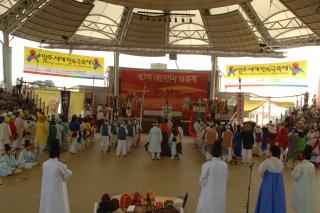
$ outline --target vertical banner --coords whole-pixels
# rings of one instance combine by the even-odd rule
[[[70,101],[70,91],[61,91],[61,114],[62,114],[64,118],[68,118],[69,109]]]
[[[238,124],[243,124],[244,116],[244,94],[242,93],[238,93],[237,96],[237,120]]]

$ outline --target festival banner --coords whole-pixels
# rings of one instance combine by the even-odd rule
[[[277,63],[265,64],[243,65],[232,65],[226,66],[226,79],[237,79],[241,78],[242,79],[249,78],[253,79],[257,78],[278,79],[295,79],[300,78],[304,79],[307,78],[307,61],[294,61],[290,62]]]
[[[178,71],[180,72],[166,71],[138,70],[135,69],[123,68],[121,70],[120,104],[122,108],[126,108],[129,105],[132,110],[134,115],[139,113],[143,95],[144,93],[144,100],[143,105],[146,112],[157,111],[162,111],[163,107],[170,107],[174,113],[179,112],[190,115],[194,103],[208,97],[208,86],[209,72],[202,72],[198,71],[194,72]],[[138,113],[134,113],[135,110]]]
[[[24,52],[24,73],[45,75],[63,77],[81,78],[92,79],[104,79],[104,58],[87,56],[63,53],[34,48],[25,47]]]
[[[69,109],[70,103],[70,91],[61,91],[61,114],[62,114],[64,118],[68,118]]]
[[[243,124],[244,118],[244,94],[242,93],[238,93],[237,96],[237,121],[239,124]]]

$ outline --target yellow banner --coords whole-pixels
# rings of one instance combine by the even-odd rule
[[[35,94],[38,95],[38,98],[41,98],[41,103],[45,102],[45,107],[49,106],[49,114],[56,114],[60,112],[59,105],[60,107],[61,97],[61,91],[59,90],[36,89],[35,89]],[[70,97],[69,116],[72,116],[73,114],[80,115],[83,109],[84,101],[85,97],[85,93],[81,92],[74,92],[72,91],[70,95]]]
[[[69,115],[70,116],[74,115],[72,114],[80,115],[83,109],[85,96],[85,93],[81,92],[71,92],[70,98]]]
[[[294,61],[292,62],[276,63],[266,64],[244,65],[230,65],[226,67],[226,73],[227,79],[252,78],[307,78],[307,61]]]
[[[35,48],[25,47],[24,52],[24,59],[25,71],[44,72],[59,74],[68,74],[73,75],[71,74],[90,75],[99,74],[103,76],[104,70],[104,58],[69,54]]]
[[[39,89],[35,89],[35,95],[37,95],[40,100],[41,97],[41,107],[44,101],[45,105],[45,106],[49,106],[49,109],[48,113],[51,114],[56,114],[58,111],[60,103],[61,98],[60,95],[60,91],[58,90],[51,90]]]

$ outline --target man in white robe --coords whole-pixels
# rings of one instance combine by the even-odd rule
[[[162,133],[159,127],[157,122],[153,123],[153,128],[150,129],[148,138],[149,144],[148,150],[151,154],[152,156],[152,160],[156,160],[154,159],[160,160],[161,147],[162,137]]]
[[[67,169],[67,165],[64,164],[59,161],[60,151],[60,147],[59,143],[56,139],[52,144],[50,151],[50,159],[43,163],[42,170],[43,174],[42,179],[40,206],[39,213],[70,213],[66,183],[66,182],[72,174],[71,170]]]
[[[196,212],[197,213],[225,213],[226,195],[227,184],[228,174],[228,167],[226,163],[220,159],[222,153],[221,144],[216,142],[213,146],[212,153],[213,158],[202,165],[202,169],[200,179],[200,183],[201,191]]]
[[[304,160],[297,165],[294,170],[291,174],[294,180],[294,189],[292,195],[291,204],[291,208],[297,213],[315,213],[315,168],[313,164],[309,161],[312,155],[312,146],[307,145],[304,150],[304,156],[305,160]]]

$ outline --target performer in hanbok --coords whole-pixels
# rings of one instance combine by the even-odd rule
[[[19,110],[19,114],[18,116],[15,120],[15,124],[17,131],[17,137],[15,141],[14,142],[13,147],[16,148],[20,148],[23,144],[23,138],[24,126],[25,120],[22,118],[24,118],[24,114],[22,110]]]
[[[110,150],[110,142],[111,130],[111,126],[109,124],[108,120],[105,120],[103,124],[101,126],[101,131],[100,129],[101,134],[100,145],[100,151],[104,153],[109,152]]]
[[[5,114],[3,114],[0,118],[0,154],[1,156],[4,151],[4,148],[5,144],[10,144],[11,131],[10,128],[9,124],[6,122],[4,120],[7,115]]]
[[[220,143],[216,143],[213,145],[212,154],[213,158],[202,165],[202,169],[200,179],[200,184],[201,190],[199,199],[196,211],[196,213],[225,213],[226,197],[227,184],[228,174],[228,167],[226,163],[221,160],[222,149]]]
[[[225,153],[223,153],[222,159],[227,162],[230,162],[232,159],[232,147],[233,135],[232,131],[231,131],[229,126],[227,126],[227,130],[222,133],[222,146],[225,151],[226,149]]]
[[[277,137],[276,130],[275,126],[271,123],[268,126],[268,148],[269,150],[270,146],[275,145],[276,141],[276,135]]]
[[[2,156],[0,161],[2,161],[6,162],[7,166],[11,168],[13,171],[13,173],[17,173],[21,172],[18,161],[16,160],[15,156],[16,152],[14,148],[11,148],[9,144],[6,144],[5,147],[5,154]]]
[[[10,160],[10,156],[11,148],[9,144],[6,144],[5,147],[5,151],[4,155],[0,158],[0,176],[6,176],[11,175],[15,173],[16,173],[16,167],[13,167],[11,166],[12,164]],[[15,163],[17,166],[17,162],[15,161],[12,162]]]
[[[161,151],[161,155],[164,156],[170,156],[171,154],[169,143],[169,139],[171,134],[171,129],[169,125],[168,124],[168,119],[164,119],[162,123],[159,126],[160,130],[161,128],[162,136]]]
[[[280,159],[281,149],[277,146],[274,145],[270,147],[270,150],[272,157],[263,161],[259,167],[258,171],[261,177],[262,177],[262,181],[260,187],[259,193],[256,204],[255,213],[286,213],[286,208],[285,193],[283,177],[282,172],[284,167],[282,162]]]
[[[46,116],[42,114],[40,114],[39,113],[37,122],[36,124],[35,139],[35,143],[38,147],[39,145],[40,153],[42,154],[44,149],[45,149],[46,144],[48,135],[48,124],[46,121]]]
[[[292,129],[290,133],[288,135],[288,149],[285,161],[289,163],[289,167],[295,160],[299,139],[298,132],[297,134],[296,129]]]
[[[56,117],[56,128],[57,132],[56,135],[56,139],[59,140],[61,146],[62,142],[62,138],[63,130],[62,120],[58,117],[57,119]]]
[[[43,163],[42,168],[42,180],[41,189],[40,206],[39,213],[70,213],[67,190],[66,182],[70,177],[72,175],[72,171],[67,168],[67,166],[59,161],[60,153],[60,148],[59,141],[55,140],[51,142],[51,147],[49,150],[49,159]]]
[[[51,120],[49,124],[48,131],[47,146],[48,150],[49,149],[51,148],[51,144],[57,139],[57,129],[55,119],[54,117],[51,117]]]
[[[307,145],[304,150],[303,156],[304,160],[297,165],[291,174],[294,181],[294,189],[292,193],[291,204],[291,208],[297,213],[315,213],[315,197],[316,199],[315,191],[316,187],[315,182],[315,167],[310,161],[312,154],[312,146]]]
[[[75,154],[77,153],[79,148],[78,137],[77,131],[74,131],[70,133],[71,135],[70,151],[70,153]]]
[[[261,149],[262,137],[262,130],[260,126],[258,125],[255,129],[255,142]]]
[[[34,166],[39,164],[38,163],[36,160],[36,157],[34,153],[31,152],[30,142],[27,140],[26,139],[24,146],[24,147],[21,151],[19,155],[18,161],[20,169],[21,168],[26,169],[30,169]]]
[[[312,130],[308,135],[309,140],[308,141],[308,145],[309,145],[313,148],[312,152],[312,156],[310,160],[313,164],[314,162],[315,167],[318,168],[320,167],[320,143],[319,132]]]
[[[243,155],[241,155],[242,151],[242,146],[241,131],[241,127],[242,126],[238,125],[236,127],[235,133],[234,131],[233,139],[234,153],[237,158],[239,158]]]
[[[148,150],[151,154],[152,156],[152,160],[156,160],[154,159],[160,160],[161,146],[162,138],[162,134],[160,129],[158,126],[158,122],[154,122],[156,123],[153,123],[153,127],[150,129],[148,139],[149,145]]]
[[[285,151],[288,145],[288,129],[283,126],[281,126],[280,125],[279,130],[277,133],[277,140],[279,144],[279,146],[281,150],[281,155],[280,159],[285,159]]]
[[[252,161],[252,150],[254,142],[254,137],[253,132],[249,124],[248,124],[244,126],[244,130],[245,131],[241,132],[241,136],[243,148],[242,153],[242,159],[244,163],[251,163]]]
[[[120,125],[121,126],[117,128],[118,141],[116,155],[119,156],[126,156],[128,150],[127,149],[127,137],[128,131],[123,121],[121,121]]]
[[[132,121],[130,120],[129,120],[126,126],[127,131],[128,129],[127,138],[127,152],[130,153],[131,151],[132,146],[135,144],[134,140],[136,132],[135,126],[134,125]]]

